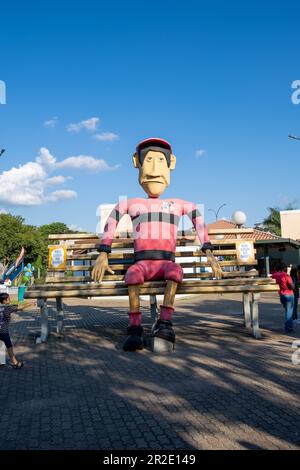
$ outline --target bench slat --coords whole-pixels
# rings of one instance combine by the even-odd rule
[[[57,290],[57,288],[49,290],[43,288],[39,290],[35,289],[29,289],[25,294],[25,299],[68,297],[87,297],[110,296],[119,296],[128,295],[128,289],[124,284],[124,287],[112,288],[113,289],[107,288],[82,289],[74,287],[72,290]],[[244,282],[240,285],[216,286],[206,286],[201,284],[194,287],[188,287],[183,283],[178,286],[177,294],[193,294],[210,293],[259,292],[277,292],[278,286],[272,284],[252,285]],[[165,293],[165,286],[161,287],[154,287],[142,286],[140,289],[140,295],[160,295]]]
[[[239,279],[222,279],[216,280],[205,280],[204,281],[194,280],[183,281],[180,285],[191,286],[204,286],[225,286],[240,285],[242,281]],[[124,285],[124,282],[104,282],[100,284],[96,282],[92,282],[89,284],[81,285],[80,283],[79,288],[83,290],[88,289],[92,289],[100,287],[107,288],[119,287]],[[243,280],[244,284],[252,285],[256,285],[269,284],[276,285],[275,280],[268,278],[255,278],[251,279]],[[156,287],[165,286],[166,281],[149,281],[142,285],[145,286]],[[57,289],[61,289],[62,291],[65,289],[69,290],[74,287],[71,285],[57,287]],[[32,286],[30,290],[40,290],[40,286]],[[42,287],[50,290],[54,288],[50,285],[47,285]]]
[[[244,238],[240,239],[234,238],[230,239],[226,238],[227,239],[211,239],[211,244],[217,248],[220,245],[231,246],[235,247],[237,241],[255,241],[252,239]],[[81,243],[83,242],[68,245],[68,250],[78,249],[96,249],[96,247],[101,242],[99,241],[92,243],[91,242],[87,243]],[[133,243],[132,239],[126,239],[125,238],[126,242],[122,241],[114,241],[112,244],[112,249],[122,249],[133,248]],[[189,239],[177,239],[176,246],[199,246],[199,241],[193,237]]]
[[[53,269],[49,268],[47,272],[64,272],[71,271],[69,272],[82,271],[91,271],[93,268],[93,266],[85,266],[82,265],[78,266],[68,266],[64,269]],[[246,262],[242,261],[234,260],[229,261],[219,261],[220,266],[253,266],[257,264],[257,261]],[[183,262],[178,264],[183,268],[209,267],[211,263],[207,262]],[[113,270],[126,270],[129,266],[133,264],[133,261],[125,264],[119,264],[109,263]]]
[[[45,282],[48,283],[61,283],[66,282],[68,283],[85,281],[87,282],[91,282],[92,280],[91,276],[72,276],[53,277],[47,276]],[[212,277],[212,273],[206,272],[204,273],[184,273],[184,279],[195,278],[210,278]],[[111,275],[110,274],[104,276],[104,280],[106,281],[111,280],[116,281],[120,281],[124,280],[125,276],[124,274],[118,275],[119,274]]]
[[[63,276],[61,277],[47,276],[45,282],[48,283],[53,283],[57,284],[62,283],[87,282],[91,282],[92,278],[89,276],[71,276],[67,277]],[[227,272],[223,272],[223,278],[236,278],[237,276],[242,277],[255,277],[259,275],[257,270],[252,271],[238,272],[237,271]],[[202,273],[184,273],[184,279],[188,279],[199,278],[199,279],[206,278],[211,278],[214,274],[207,272]],[[125,279],[125,275],[120,275],[114,274],[116,275],[108,275],[104,276],[104,280],[110,280],[121,281]]]
[[[79,254],[67,255],[67,261],[88,260],[95,260],[99,255],[99,253],[90,252],[92,253]],[[205,257],[205,253],[201,251],[177,251],[175,254],[176,258],[179,257]],[[115,253],[111,253],[107,256],[109,260],[114,259],[133,259],[133,250],[129,253],[121,253],[123,252]],[[223,249],[225,250],[214,250],[213,252],[214,256],[236,256],[236,250],[229,250]],[[256,253],[256,250],[253,251]]]

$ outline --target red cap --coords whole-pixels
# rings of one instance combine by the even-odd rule
[[[169,152],[172,152],[171,144],[165,140],[164,139],[156,138],[147,138],[139,143],[137,146],[137,151],[141,150],[144,148],[151,147],[149,146],[160,147],[164,148],[171,151]]]

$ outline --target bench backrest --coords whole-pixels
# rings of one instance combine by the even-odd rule
[[[66,246],[66,266],[59,268],[48,267],[46,283],[82,283],[91,281],[91,271],[98,254],[96,247],[100,239],[94,234],[84,234],[63,234],[49,235],[50,244],[48,249],[53,249],[53,245]],[[251,236],[253,229],[225,229],[208,231],[213,245],[213,251],[223,269],[225,278],[244,277],[253,277],[259,275],[255,268],[258,262],[254,258],[256,251],[253,247]],[[205,254],[199,250],[199,243],[197,237],[192,234],[179,236],[177,240],[176,261],[182,266],[184,273],[184,279],[213,278],[209,263],[206,261]],[[122,281],[129,266],[134,262],[133,251],[133,240],[129,238],[116,238],[112,245],[112,251],[109,255],[109,263],[114,271],[115,275],[105,274],[104,281]],[[247,249],[254,255],[247,258]]]

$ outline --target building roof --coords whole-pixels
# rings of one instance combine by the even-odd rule
[[[240,239],[253,240],[254,244],[260,245],[287,244],[292,246],[297,249],[300,249],[300,241],[295,240],[288,238],[283,238],[266,231],[251,228],[247,227],[245,232],[242,231],[238,234]],[[219,220],[207,225],[208,231],[214,230],[219,231],[215,234],[209,233],[211,239],[218,239],[218,233],[222,235],[222,240],[237,240],[237,233],[222,233],[222,230],[231,232],[229,231],[238,228],[237,225],[230,221],[226,220]],[[195,231],[193,228],[183,231],[178,230],[178,235],[195,235]],[[131,234],[126,232],[119,234],[122,238],[130,238]],[[89,243],[99,243],[99,239],[95,234],[95,239],[89,240]],[[74,244],[85,244],[86,240],[77,240]]]
[[[270,232],[262,231],[264,230],[253,229],[253,233],[241,233],[239,238],[258,240],[281,240],[281,237],[275,235]],[[207,224],[208,231],[213,230],[234,229],[238,228],[236,224],[230,221],[226,220],[218,220],[212,223]],[[224,238],[232,239],[236,238],[236,234],[225,233]]]

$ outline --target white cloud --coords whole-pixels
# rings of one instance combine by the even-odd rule
[[[29,206],[40,205],[50,201],[54,202],[64,199],[72,199],[77,196],[76,192],[70,189],[59,189],[49,193],[49,186],[64,184],[68,180],[73,178],[69,176],[57,175],[51,176],[51,173],[59,168],[82,169],[97,171],[106,171],[115,169],[119,166],[110,167],[106,161],[102,159],[97,159],[91,156],[73,156],[59,162],[50,152],[47,148],[41,147],[35,161],[31,161],[0,173],[0,203],[4,203],[12,205]]]
[[[47,196],[46,198],[48,201],[55,202],[62,199],[72,199],[76,197],[77,195],[77,193],[75,191],[71,190],[57,190],[48,195]]]
[[[47,179],[45,183],[49,186],[51,185],[55,185],[62,184],[68,180],[72,178],[70,177],[65,177],[61,175],[58,175]]]
[[[205,150],[203,149],[198,149],[195,153],[196,157],[198,158],[204,156],[205,152]]]
[[[92,132],[97,130],[97,126],[101,120],[97,117],[93,117],[86,120],[83,120],[78,123],[72,123],[67,126],[67,131],[77,133],[84,129]]]
[[[69,224],[69,229],[75,232],[83,232],[87,233],[88,231],[87,229],[83,228],[80,226],[76,224],[71,224],[70,226]]]
[[[96,134],[95,133],[94,138],[99,141],[108,141],[112,142],[120,139],[118,135],[111,132],[102,132],[98,134]]]
[[[57,168],[63,168],[84,169],[96,171],[107,171],[117,169],[119,165],[113,166],[115,167],[110,167],[106,161],[102,159],[97,159],[91,156],[85,156],[82,155],[78,156],[72,156],[56,164]]]
[[[41,147],[38,155],[36,158],[36,162],[40,165],[44,167],[44,166],[49,167],[54,167],[56,163],[56,158],[52,155],[51,154],[47,148],[43,147]]]
[[[28,162],[18,167],[14,167],[0,174],[0,201],[13,205],[29,206],[40,205],[50,200],[55,200],[68,198],[71,196],[57,191],[51,194],[45,193],[47,186],[55,184],[62,184],[68,178],[61,176],[55,176],[48,179],[48,173],[55,169],[56,159],[46,148],[42,147],[39,152],[34,162]]]
[[[56,125],[58,121],[58,117],[54,117],[52,118],[48,120],[47,120],[43,123],[44,127],[50,128],[54,128]]]
[[[47,174],[41,165],[36,162],[29,162],[16,168],[14,167],[7,171],[4,171],[0,176],[0,201],[10,204],[30,206],[31,205],[37,205],[42,204],[44,197],[44,187]]]

